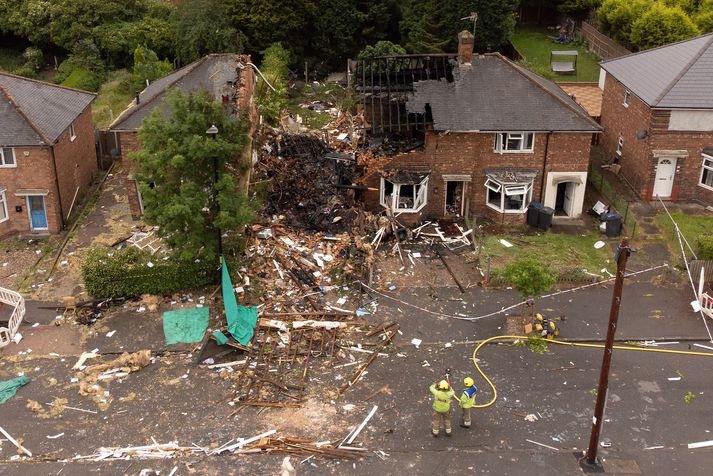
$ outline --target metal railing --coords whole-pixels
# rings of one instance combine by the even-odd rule
[[[19,293],[0,287],[0,300],[3,304],[12,306],[13,310],[7,327],[0,327],[0,348],[9,344],[15,336],[26,311],[24,298]]]
[[[588,177],[588,182],[593,185],[600,195],[606,199],[611,207],[611,212],[615,211],[622,216],[622,223],[628,230],[628,235],[631,239],[636,235],[637,223],[633,214],[629,213],[629,202],[622,196],[617,193],[601,172],[590,162]]]

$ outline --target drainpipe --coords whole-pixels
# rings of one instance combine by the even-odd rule
[[[63,230],[65,227],[65,221],[64,219],[62,202],[60,190],[58,176],[56,161],[54,150],[54,146],[52,144],[50,147],[50,153],[52,164],[54,176],[55,185],[57,194],[57,198],[60,212],[60,230]]]
[[[542,177],[541,182],[541,186],[540,203],[544,204],[545,189],[546,175],[547,164],[549,143],[550,137],[553,131],[547,131],[545,146],[544,153],[544,159]]]

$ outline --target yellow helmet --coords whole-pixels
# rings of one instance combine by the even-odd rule
[[[438,388],[441,390],[447,390],[449,389],[449,385],[447,381],[445,380],[441,380],[438,385]]]
[[[474,381],[472,378],[468,377],[467,376],[464,380],[464,386],[468,388],[473,386],[474,385]]]

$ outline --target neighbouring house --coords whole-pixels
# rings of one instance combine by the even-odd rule
[[[709,205],[713,204],[713,33],[696,38],[602,62],[602,72],[603,98],[601,121],[604,131],[601,142],[608,159],[620,166],[620,174],[641,199],[648,200],[697,201]]]
[[[92,184],[94,174],[98,169],[90,104],[96,98],[95,94],[0,72],[0,237],[21,234],[43,235],[60,231],[72,210],[76,207]]]
[[[143,216],[143,205],[137,183],[131,175],[131,164],[128,158],[129,153],[137,150],[141,147],[138,136],[138,132],[143,120],[158,107],[164,115],[170,114],[170,109],[165,100],[169,92],[174,89],[180,90],[184,95],[204,90],[208,91],[214,99],[223,101],[227,115],[250,119],[251,132],[255,130],[258,120],[257,106],[253,98],[256,79],[249,55],[227,54],[210,54],[149,84],[135,99],[129,107],[110,125],[109,130],[117,134],[121,155],[125,184],[132,216],[135,220]]]
[[[425,219],[456,218],[475,215],[484,216],[499,224],[523,224],[528,206],[534,199],[555,210],[555,220],[579,218],[582,213],[592,139],[601,129],[582,107],[554,83],[523,68],[497,53],[473,56],[473,35],[465,31],[460,33],[458,54],[391,56],[362,61],[356,72],[356,81],[373,144],[383,143],[382,150],[401,149],[371,161],[363,182],[367,189],[362,195],[368,208],[376,211],[390,206],[403,221],[414,222]]]

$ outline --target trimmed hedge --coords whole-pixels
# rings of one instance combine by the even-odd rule
[[[132,247],[121,250],[109,250],[102,248],[93,248],[89,250],[81,266],[81,274],[87,292],[95,298],[130,297],[146,294],[164,295],[183,290],[195,289],[218,282],[218,270],[216,265],[202,261],[179,261],[173,258],[166,259]]]

